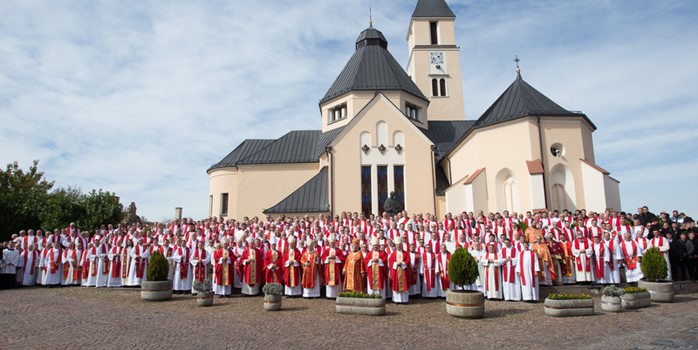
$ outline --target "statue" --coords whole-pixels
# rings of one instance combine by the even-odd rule
[[[393,190],[390,194],[389,198],[387,198],[384,204],[384,211],[389,214],[387,215],[394,216],[401,212],[402,208],[400,203],[397,199],[396,193]]]
[[[140,217],[136,214],[137,209],[135,203],[136,202],[131,202],[131,203],[128,208],[126,217],[124,218],[123,223],[127,225],[130,225],[138,223],[142,223],[142,221]]]

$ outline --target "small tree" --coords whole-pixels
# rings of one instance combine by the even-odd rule
[[[652,247],[643,253],[641,264],[641,269],[645,280],[652,282],[655,282],[665,280],[668,274],[668,270],[665,258],[658,248]]]
[[[451,257],[448,267],[449,281],[456,285],[463,286],[473,284],[479,275],[477,263],[472,255],[468,251],[461,247],[458,247]]]
[[[168,263],[165,257],[159,251],[154,251],[150,258],[150,262],[148,268],[147,277],[148,281],[166,281],[168,277],[169,267]]]

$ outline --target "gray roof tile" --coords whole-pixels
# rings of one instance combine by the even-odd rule
[[[595,128],[593,124],[585,115],[580,112],[569,111],[554,102],[524,81],[518,73],[517,78],[487,110],[483,114],[477,121],[473,127],[477,128],[530,116],[564,116],[583,117]]]
[[[428,125],[428,129],[419,129],[437,146],[436,155],[436,162],[440,161],[442,156],[449,152],[456,144],[459,139],[474,125],[475,121],[473,120],[464,120],[460,121],[429,121]]]
[[[403,90],[428,102],[428,100],[387,49],[387,42],[381,33],[373,28],[367,28],[359,37],[357,41],[357,49],[320,102],[321,104],[343,94],[351,91],[368,90]]]
[[[330,210],[328,197],[328,167],[324,166],[318,174],[314,176],[304,184],[281,201],[269,209],[264,210],[264,214],[277,213],[291,213],[314,212],[326,212]]]
[[[448,5],[445,0],[419,0],[413,13],[412,17],[434,17],[453,18],[457,17],[455,15]]]
[[[244,141],[219,162],[211,166],[207,171],[214,170],[212,169],[234,166],[241,160],[257,152],[272,143],[275,140],[265,139],[248,139]]]
[[[219,162],[212,166],[208,171],[218,168],[232,167],[242,164],[270,164],[293,163],[311,163],[318,162],[320,155],[324,152],[326,148],[337,136],[345,127],[341,127],[324,133],[319,130],[309,130],[291,131],[280,138],[275,140],[245,140],[235,149]]]

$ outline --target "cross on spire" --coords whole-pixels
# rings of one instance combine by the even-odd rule
[[[369,26],[370,28],[374,27],[372,25],[372,10],[370,5],[369,8]]]
[[[514,61],[516,64],[516,71],[517,75],[520,75],[520,69],[519,65],[520,59],[519,60],[518,55],[515,55],[515,57]]]

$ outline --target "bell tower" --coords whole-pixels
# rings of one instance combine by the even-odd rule
[[[455,15],[444,0],[418,0],[417,4],[411,19],[407,39],[410,52],[407,72],[419,88],[429,99],[428,120],[465,120],[464,112],[460,56],[460,48],[456,45],[455,32]]]

